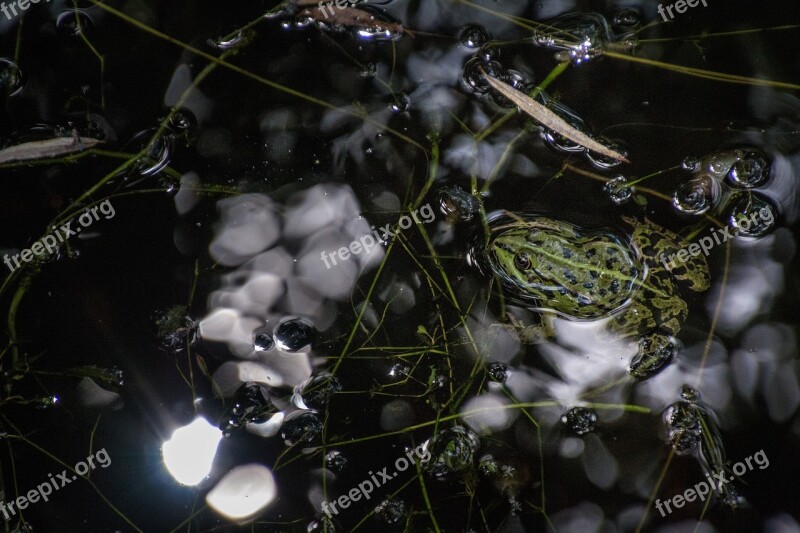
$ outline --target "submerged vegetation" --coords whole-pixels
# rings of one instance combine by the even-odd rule
[[[1,500],[11,501],[63,467],[83,480],[57,499],[32,506],[4,524],[7,531],[621,531],[800,531],[793,489],[800,424],[800,370],[797,365],[797,240],[800,107],[796,58],[783,57],[800,30],[781,10],[709,6],[664,25],[651,4],[581,13],[569,2],[441,0],[337,3],[329,9],[301,0],[255,2],[247,6],[76,1],[68,7],[31,8],[20,21],[0,26],[1,177],[5,254],[16,254],[95,205],[112,202],[117,215],[8,272],[0,288],[6,331],[0,356]],[[723,472],[733,481],[664,518],[653,505]],[[774,466],[736,480],[730,462],[760,450]],[[82,475],[70,465],[102,447],[115,459],[110,468]],[[415,214],[439,204],[436,220]],[[353,248],[365,234],[378,246]],[[699,243],[718,242],[701,257]],[[342,260],[328,265],[326,251]]]

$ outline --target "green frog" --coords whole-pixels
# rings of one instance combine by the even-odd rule
[[[667,263],[666,258],[689,245],[679,236],[649,221],[640,222],[630,217],[623,217],[624,222],[633,229],[626,239],[609,230],[588,231],[567,222],[541,216],[524,217],[516,217],[492,226],[489,241],[478,257],[478,264],[491,273],[503,285],[506,296],[535,310],[544,312],[542,325],[525,327],[518,324],[511,326],[524,342],[538,342],[553,335],[551,320],[554,314],[570,319],[586,320],[611,317],[604,329],[618,338],[638,337],[639,349],[629,368],[630,375],[642,379],[652,376],[670,362],[677,350],[675,337],[688,314],[688,306],[678,293],[678,285],[697,292],[705,291],[710,285],[709,269],[703,255],[690,256],[686,262]]]

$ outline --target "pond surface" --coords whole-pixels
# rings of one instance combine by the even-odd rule
[[[315,531],[800,532],[798,497],[800,418],[798,218],[800,214],[800,60],[796,53],[800,13],[793,2],[677,2],[663,7],[644,1],[404,0],[316,3],[305,0],[235,2],[65,1],[31,4],[19,0],[0,13],[0,247],[3,264],[0,307],[5,326],[0,355],[0,513],[5,531]]]

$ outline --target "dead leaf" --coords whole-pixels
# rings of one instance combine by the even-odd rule
[[[594,152],[628,163],[631,163],[625,156],[598,142],[568,123],[558,115],[526,94],[511,87],[481,70],[488,83],[496,90],[526,113],[546,127],[556,132],[566,138]]]

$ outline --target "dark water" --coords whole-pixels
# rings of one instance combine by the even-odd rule
[[[1,501],[8,503],[93,455],[95,468],[5,520],[6,531],[664,531],[800,531],[797,491],[800,389],[797,359],[798,275],[797,250],[800,58],[795,53],[800,12],[794,2],[707,2],[663,24],[654,2],[390,1],[361,3],[361,21],[333,5],[333,20],[310,21],[300,7],[266,2],[126,2],[35,5],[10,21],[0,13],[0,135],[4,148],[40,140],[38,158],[0,164],[0,253],[14,256],[69,223],[75,234],[9,275],[0,289],[4,332],[0,361]],[[616,231],[628,242],[626,219],[647,219],[696,243],[741,215],[769,214],[747,232],[709,250],[710,290],[681,292],[690,312],[678,334],[678,355],[650,379],[637,381],[627,374],[637,340],[600,338],[583,322],[556,320],[556,339],[530,346],[497,324],[537,323],[539,314],[502,298],[498,286],[466,260],[471,247],[483,241],[483,221],[505,210]],[[575,125],[624,151],[632,164],[615,164],[538,127],[488,88],[480,68],[529,93],[572,49],[572,64],[538,97]],[[662,515],[655,506],[748,459],[751,466],[705,504],[696,500]],[[45,152],[76,128],[83,142],[102,139],[95,151]],[[164,443],[200,416],[205,431]],[[327,516],[321,506],[350,494],[357,499]],[[464,216],[440,210],[441,188]],[[567,51],[533,44],[569,40]]]

